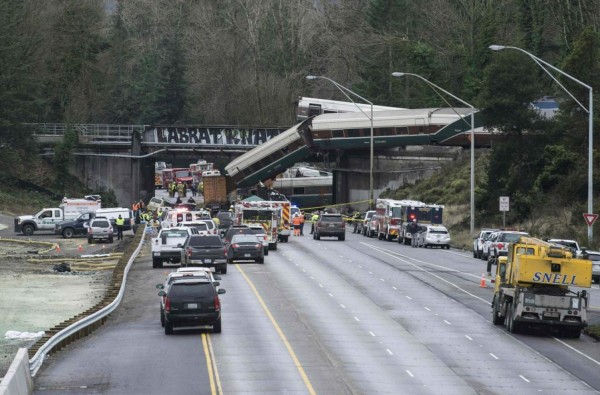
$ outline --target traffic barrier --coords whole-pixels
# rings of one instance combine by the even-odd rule
[[[0,383],[0,395],[28,395],[33,393],[34,385],[32,377],[30,373],[27,348],[19,348],[16,355],[7,372]]]
[[[486,284],[485,274],[483,272],[482,274],[481,280],[480,282],[480,286],[481,288],[485,288],[487,287]]]

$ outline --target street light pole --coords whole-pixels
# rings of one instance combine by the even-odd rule
[[[309,75],[305,77],[307,80],[322,79],[329,81],[341,91],[366,117],[370,119],[370,150],[369,183],[369,209],[372,210],[373,208],[374,197],[373,194],[373,159],[374,155],[373,128],[373,103],[361,96],[347,88],[341,85],[335,81],[329,78],[324,76],[319,76]],[[370,116],[365,113],[354,101],[348,94],[349,93],[370,104]]]
[[[579,105],[582,109],[588,113],[588,138],[589,142],[588,147],[588,203],[587,214],[594,214],[593,201],[593,88],[572,76],[530,53],[518,47],[497,45],[490,45],[489,49],[496,51],[499,51],[505,49],[513,49],[526,54],[532,59]],[[585,87],[589,90],[589,103],[587,109],[544,67],[544,65]],[[592,226],[588,226],[588,243],[591,243],[593,238],[593,230]]]
[[[471,145],[470,150],[470,223],[470,234],[474,235],[475,217],[474,189],[475,187],[475,159],[474,118],[475,109],[474,106],[438,86],[430,81],[419,75],[411,73],[393,72],[392,76],[396,77],[409,76],[417,77],[429,85],[439,94],[436,89],[437,89],[443,92],[467,106],[471,109],[471,122],[470,141]]]

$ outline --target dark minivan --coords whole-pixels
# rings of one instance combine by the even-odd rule
[[[217,290],[213,284],[208,278],[195,277],[176,279],[166,291],[162,290],[157,295],[164,297],[164,307],[163,314],[165,334],[169,335],[172,334],[175,327],[205,326],[212,326],[213,333],[221,333],[221,303],[218,295],[226,293],[224,289]]]
[[[318,221],[316,222],[313,238],[319,241],[322,236],[326,236],[337,237],[341,241],[345,240],[345,223],[341,214],[332,214],[326,213],[321,215]]]

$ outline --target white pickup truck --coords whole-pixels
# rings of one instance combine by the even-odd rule
[[[36,214],[20,216],[14,219],[14,229],[15,233],[22,233],[30,237],[36,231],[48,231],[54,233],[56,224],[66,221],[70,221],[75,219],[80,215],[87,212],[94,212],[101,208],[101,200],[90,195],[84,199],[74,199],[64,198],[59,207],[49,208],[45,208]]]
[[[152,260],[152,268],[162,268],[164,262],[177,263],[181,263],[181,253],[182,247],[189,235],[198,233],[195,229],[190,227],[174,227],[170,228],[162,228],[159,232],[157,237],[151,240]]]

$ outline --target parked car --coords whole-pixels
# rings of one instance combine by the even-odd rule
[[[165,335],[173,334],[174,329],[179,326],[212,326],[213,333],[221,333],[222,329],[221,320],[221,304],[219,295],[226,293],[225,289],[216,289],[212,282],[208,278],[202,277],[188,277],[175,280],[166,290],[160,290],[158,295],[164,298],[164,306],[162,314],[163,318]],[[212,236],[197,236],[205,238]]]
[[[103,217],[109,219],[112,227],[116,230],[115,220],[120,214],[125,220],[123,231],[127,231],[133,229],[135,233],[135,225],[133,211],[127,208],[102,208],[94,212],[89,212],[83,213],[73,220],[56,223],[54,233],[58,235],[62,235],[63,238],[71,238],[75,236],[87,236],[87,229],[89,225],[89,221],[96,217]]]
[[[192,235],[187,238],[184,245],[183,244],[181,261],[183,266],[215,267],[215,271],[225,274],[227,273],[227,261],[225,245],[218,235]]]
[[[528,232],[516,231],[499,231],[492,244],[491,242],[489,256],[490,254],[490,259],[494,259],[495,262],[499,256],[507,256],[508,252],[508,244],[513,243],[519,240],[523,236],[529,236]]]
[[[314,239],[318,240],[322,237],[337,237],[341,241],[345,240],[345,223],[343,219],[341,214],[333,214],[325,213],[320,216],[319,220],[315,223],[315,230],[313,236]]]
[[[425,225],[423,230],[418,233],[417,240],[417,246],[426,248],[429,247],[434,247],[434,246],[442,248],[450,249],[451,238],[447,229],[447,228],[441,225]]]
[[[547,241],[550,243],[556,244],[567,247],[570,249],[575,257],[581,257],[583,252],[583,251],[580,247],[577,241],[573,240],[565,239],[548,239]]]
[[[584,257],[586,253],[587,255],[587,259],[591,260],[592,262],[592,282],[596,282],[594,283],[600,284],[600,252],[596,251],[585,250]]]
[[[495,231],[483,237],[482,246],[482,250],[481,259],[486,261],[489,259],[490,255],[490,251],[492,244],[497,237],[498,237],[499,231]]]
[[[191,222],[181,222],[177,224],[177,227],[188,227],[193,228],[196,230],[197,234],[208,235],[210,234],[208,226],[206,222],[200,221],[193,221]]]
[[[474,237],[473,246],[473,257],[476,258],[482,259],[483,249],[483,245],[485,242],[485,238],[492,233],[498,230],[499,229],[492,229],[485,228],[481,229],[478,235]]]
[[[204,268],[180,268],[175,272],[170,272],[165,279],[163,283],[156,285],[156,288],[161,289],[167,291],[170,285],[178,279],[187,278],[205,278],[212,282],[212,283],[217,289],[220,285],[219,281],[220,279],[219,275],[214,275],[211,271]],[[161,324],[164,328],[164,309],[165,297],[161,297],[160,304],[160,316]]]
[[[265,230],[262,226],[258,225],[249,225],[249,227],[252,231],[252,234],[256,235],[261,242],[263,246],[264,252],[264,256],[268,256],[269,247],[269,243],[267,235]]]
[[[359,233],[363,235],[366,235],[368,227],[368,225],[371,219],[376,212],[375,210],[370,210],[366,212],[365,212],[361,220],[357,221],[356,224],[355,229],[355,233]]]
[[[90,221],[87,230],[88,244],[90,244],[94,241],[101,240],[105,240],[109,242],[109,243],[113,243],[114,231],[109,219],[102,217],[96,217]]]
[[[227,246],[227,261],[232,264],[234,260],[254,260],[258,263],[264,263],[264,248],[261,242],[255,234],[239,234],[233,236],[230,243]]]

